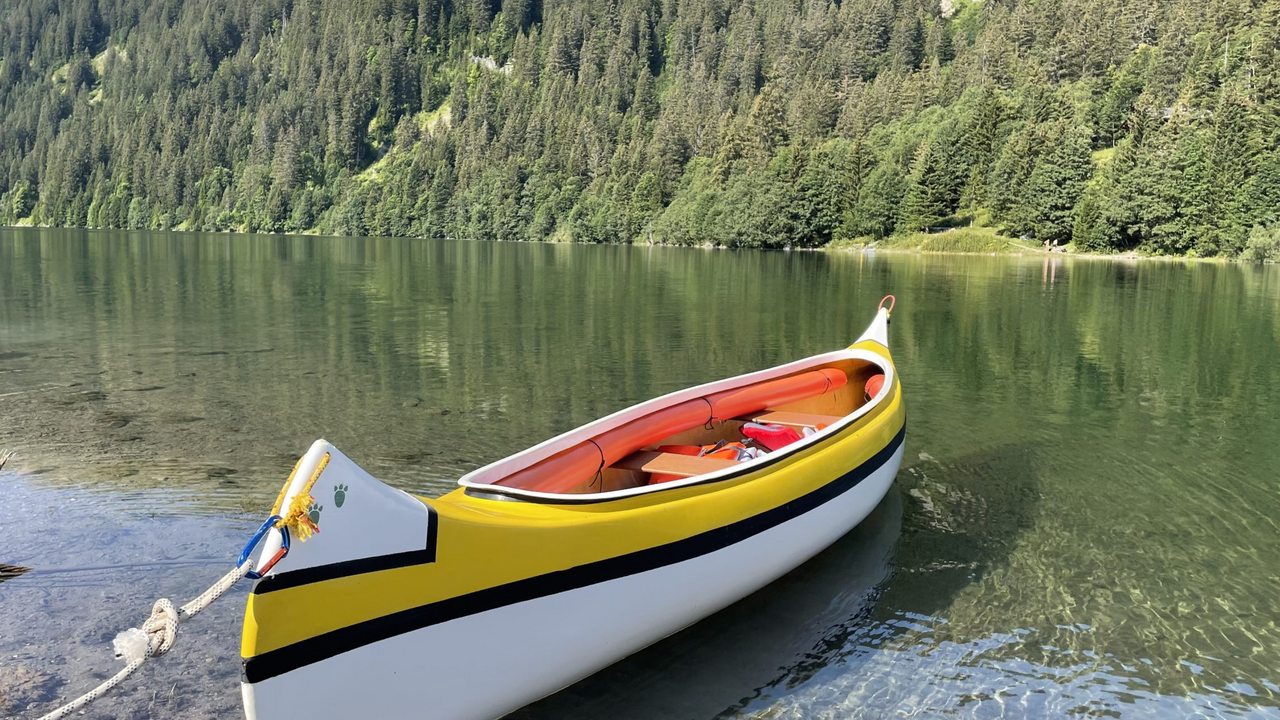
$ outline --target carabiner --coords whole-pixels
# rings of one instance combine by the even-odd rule
[[[237,566],[243,565],[248,559],[252,552],[266,535],[282,518],[278,515],[271,515],[255,533],[243,549],[237,562]],[[260,571],[249,571],[245,576],[254,580],[262,578],[264,574],[268,572],[282,559],[287,555],[290,547],[290,537],[287,526],[281,526],[280,531],[282,535],[282,545],[273,557],[264,565]]]

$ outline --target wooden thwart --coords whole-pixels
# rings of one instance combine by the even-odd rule
[[[764,415],[754,416],[753,421],[758,423],[800,427],[823,427],[832,425],[842,420],[843,416],[837,416],[779,411],[767,411]]]
[[[737,461],[649,451],[640,451],[630,455],[615,463],[612,467],[620,469],[686,477],[706,474],[739,465]]]

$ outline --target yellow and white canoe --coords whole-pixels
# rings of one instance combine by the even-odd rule
[[[900,466],[906,427],[900,385],[887,347],[888,311],[882,308],[860,341],[842,350],[676,392],[621,411],[470,473],[456,490],[437,499],[416,498],[378,482],[326,441],[317,441],[297,465],[275,507],[297,526],[312,518],[320,531],[302,543],[294,537],[288,552],[256,582],[247,605],[242,639],[244,704],[249,719],[386,717],[497,718],[565,687],[747,596],[812,557],[858,524],[883,498]],[[801,440],[741,462],[657,450],[740,438],[748,420],[810,428]],[[270,531],[259,564],[265,569],[286,540],[281,530]]]

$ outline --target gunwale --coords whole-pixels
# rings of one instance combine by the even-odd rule
[[[894,384],[896,371],[889,355],[871,348],[884,346],[875,340],[863,340],[849,348],[821,354],[773,367],[678,390],[628,407],[573,429],[466,474],[458,482],[469,497],[517,500],[541,503],[578,505],[601,503],[720,482],[756,472],[836,438],[847,428],[880,406],[889,395]],[[876,396],[828,427],[783,449],[722,470],[659,484],[595,493],[551,493],[497,485],[497,481],[603,432],[618,427],[662,408],[717,392],[734,389],[847,360],[863,361],[879,367],[885,375],[885,381]]]

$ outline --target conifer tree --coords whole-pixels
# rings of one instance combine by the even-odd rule
[[[899,229],[906,232],[926,232],[950,214],[946,199],[947,193],[945,169],[937,152],[926,141],[917,148],[907,183]]]
[[[766,83],[752,107],[749,122],[755,139],[758,156],[771,157],[777,149],[787,142],[788,136],[785,107],[781,95],[774,83]]]
[[[843,234],[849,237],[867,236],[878,239],[889,235],[898,227],[902,212],[902,201],[907,191],[907,180],[899,169],[889,164],[880,164],[870,172],[860,191],[856,205],[848,216]]]
[[[630,212],[630,224],[632,237],[650,243],[654,241],[653,230],[653,223],[662,207],[662,199],[660,186],[657,176],[651,172],[646,172],[640,179],[633,192],[629,208]]]
[[[1075,223],[1074,211],[1093,173],[1091,150],[1092,130],[1085,126],[1069,126],[1061,122],[1049,139],[1049,150],[1036,164],[1026,183],[1019,203],[1023,208],[1021,212],[1037,240],[1055,245],[1071,240]]]

